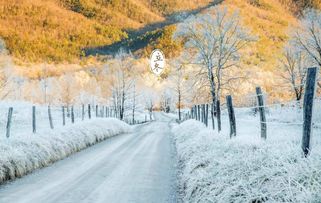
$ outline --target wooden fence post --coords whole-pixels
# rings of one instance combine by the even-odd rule
[[[261,134],[261,138],[266,139],[267,137],[267,126],[265,112],[264,101],[262,92],[261,87],[256,87],[257,100],[258,102],[258,107],[260,115]]]
[[[230,138],[233,138],[231,137],[236,136],[236,126],[235,115],[233,105],[232,99],[231,95],[229,95],[226,97],[227,103],[228,113],[229,117],[230,129]]]
[[[212,120],[211,118],[212,122],[212,128],[215,129],[215,119],[214,121],[215,114],[214,116],[215,110],[215,108],[214,101],[211,105],[211,116]]]
[[[195,109],[193,105],[192,110],[191,114],[192,112],[192,119],[195,119]]]
[[[222,131],[221,130],[221,109],[220,102],[219,98],[216,102],[216,108],[217,122],[218,126],[217,124],[218,128],[218,132]]]
[[[206,105],[204,104],[202,104],[203,118],[203,122],[206,126]]]
[[[197,120],[200,121],[201,120],[200,117],[201,119],[200,114],[200,105],[197,105],[197,112],[198,116],[197,114]]]
[[[307,156],[309,153],[311,149],[311,144],[312,128],[312,119],[313,109],[314,99],[316,88],[315,89],[317,79],[318,69],[319,68],[313,67],[312,68],[308,68],[305,90],[304,98],[303,111],[303,129],[302,146],[301,146],[305,156]]]
[[[98,105],[96,105],[96,119],[98,116]]]
[[[62,123],[64,127],[66,123],[66,119],[65,116],[66,118],[65,112],[65,108],[66,107],[62,106],[62,113],[63,123]]]
[[[7,122],[6,131],[6,137],[8,138],[10,137],[10,133],[12,120],[13,107],[9,107]]]
[[[72,106],[71,109],[71,120],[73,124],[75,121],[74,110],[74,106]]]
[[[50,126],[51,129],[54,129],[52,117],[50,105],[48,105],[48,114]]]
[[[82,105],[82,120],[84,120],[85,114],[85,108],[83,103]]]
[[[105,106],[102,106],[102,111],[101,109],[102,113],[101,117],[104,118],[105,116]]]
[[[198,111],[199,110],[198,115],[198,119],[200,122],[204,122],[202,120],[202,114],[203,116],[202,111],[202,106],[200,103],[199,107]]]
[[[66,108],[67,110],[67,116],[69,119],[70,115],[69,103]]]
[[[200,107],[201,112],[200,117],[201,115],[200,119],[203,124],[204,122],[204,112],[205,112],[203,108],[204,107],[202,103]]]
[[[88,118],[91,119],[91,106],[92,105],[88,104]]]
[[[33,133],[36,133],[36,107],[34,106],[32,106],[32,125]]]
[[[208,104],[205,104],[205,123],[207,127],[208,125],[208,111],[209,107]]]

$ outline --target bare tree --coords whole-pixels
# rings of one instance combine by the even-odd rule
[[[134,64],[133,63],[133,57],[129,51],[129,53],[124,50],[125,49],[120,49],[116,55],[115,56],[115,61],[112,67],[111,71],[114,77],[113,78],[112,95],[114,107],[114,109],[119,118],[119,119],[124,120],[126,99],[128,99],[128,94],[130,90],[134,83],[134,82],[131,78],[133,70],[132,69]]]
[[[4,41],[0,39],[0,99],[4,99],[12,92],[12,88],[10,86],[10,82],[12,78],[12,70],[9,70],[13,67],[11,66],[12,64],[11,57],[8,55]]]
[[[172,109],[172,99],[173,101],[172,97],[171,90],[170,91],[167,87],[162,93],[160,97],[160,109],[166,113],[169,113]]]
[[[190,52],[196,51],[195,58],[205,69],[210,86],[210,91],[213,104],[215,104],[216,108],[218,127],[219,132],[221,129],[220,101],[221,93],[223,71],[230,68],[235,67],[239,60],[239,52],[246,44],[254,39],[243,29],[240,22],[240,18],[237,12],[229,14],[226,8],[216,7],[214,9],[210,9],[208,13],[190,17],[182,23],[178,25],[177,31],[173,37],[182,37],[186,39],[185,47],[191,49]]]
[[[304,84],[306,79],[306,58],[305,53],[299,50],[296,51],[294,47],[286,47],[283,54],[283,58],[280,61],[282,65],[284,72],[281,73],[281,77],[290,85],[293,92],[297,101],[300,101],[302,97],[304,88]]]
[[[152,118],[153,112],[156,107],[156,103],[158,99],[158,95],[154,92],[156,91],[152,89],[145,89],[144,91],[143,89],[142,95],[144,99],[145,105],[145,109],[149,112],[150,120],[152,120]]]
[[[155,105],[154,107],[155,103],[155,102],[153,98],[152,97],[148,97],[150,98],[147,98],[146,105],[148,112],[149,112],[150,120],[152,120],[152,116],[153,112]]]
[[[180,62],[177,58],[176,60],[172,60],[171,65],[173,69],[172,74],[171,72],[170,78],[172,82],[172,87],[174,90],[177,98],[177,102],[176,106],[178,110],[178,116],[180,121],[181,119],[181,109],[183,105],[183,99],[186,93],[186,86],[187,78],[188,78],[185,70],[184,63]]]
[[[74,104],[75,95],[75,91],[77,87],[76,88],[74,77],[71,73],[67,73],[67,74],[61,76],[59,81],[61,88],[61,100],[63,104],[67,107],[67,114],[69,117],[69,107],[73,102]]]
[[[309,9],[304,12],[304,16],[301,20],[301,25],[295,30],[294,35],[294,43],[302,50],[307,53],[307,54],[314,62],[316,64],[321,67],[321,12],[318,10],[313,9]]]
[[[47,93],[48,87],[48,78],[49,76],[47,66],[48,65],[44,64],[41,67],[41,71],[39,73],[37,78],[39,81],[40,86],[43,94],[43,103],[45,104],[47,103],[47,99],[48,91]]]

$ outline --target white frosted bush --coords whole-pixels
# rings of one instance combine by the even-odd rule
[[[68,127],[53,130],[46,133],[33,134],[31,133],[21,134],[10,137],[9,139],[5,138],[0,138],[0,183],[4,181],[13,179],[17,177],[20,177],[38,168],[50,165],[50,164],[67,156],[103,140],[109,137],[128,132],[132,129],[125,123],[116,119],[110,118],[108,119],[96,119],[89,121],[80,122],[76,124],[67,126]]]

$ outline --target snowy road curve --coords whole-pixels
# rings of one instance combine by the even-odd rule
[[[93,203],[97,202],[112,203],[149,203],[176,202],[175,168],[174,151],[173,147],[170,141],[170,127],[171,119],[161,114],[156,114],[156,121],[136,127],[133,133],[117,136],[84,150],[56,163],[51,166],[37,171],[20,179],[14,181],[0,186],[0,202],[13,203],[60,203],[87,202]]]

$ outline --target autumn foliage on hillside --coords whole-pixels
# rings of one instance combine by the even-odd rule
[[[148,24],[159,22],[165,20],[165,15],[178,11],[193,9],[207,4],[210,0],[184,0],[184,2],[176,0],[163,0],[159,1],[137,0],[49,0],[45,1],[41,0],[0,0],[0,35],[4,40],[9,51],[14,57],[23,61],[39,62],[43,61],[52,62],[74,62],[85,56],[84,49],[91,47],[96,47],[109,45],[127,37],[127,31],[141,28]]]

